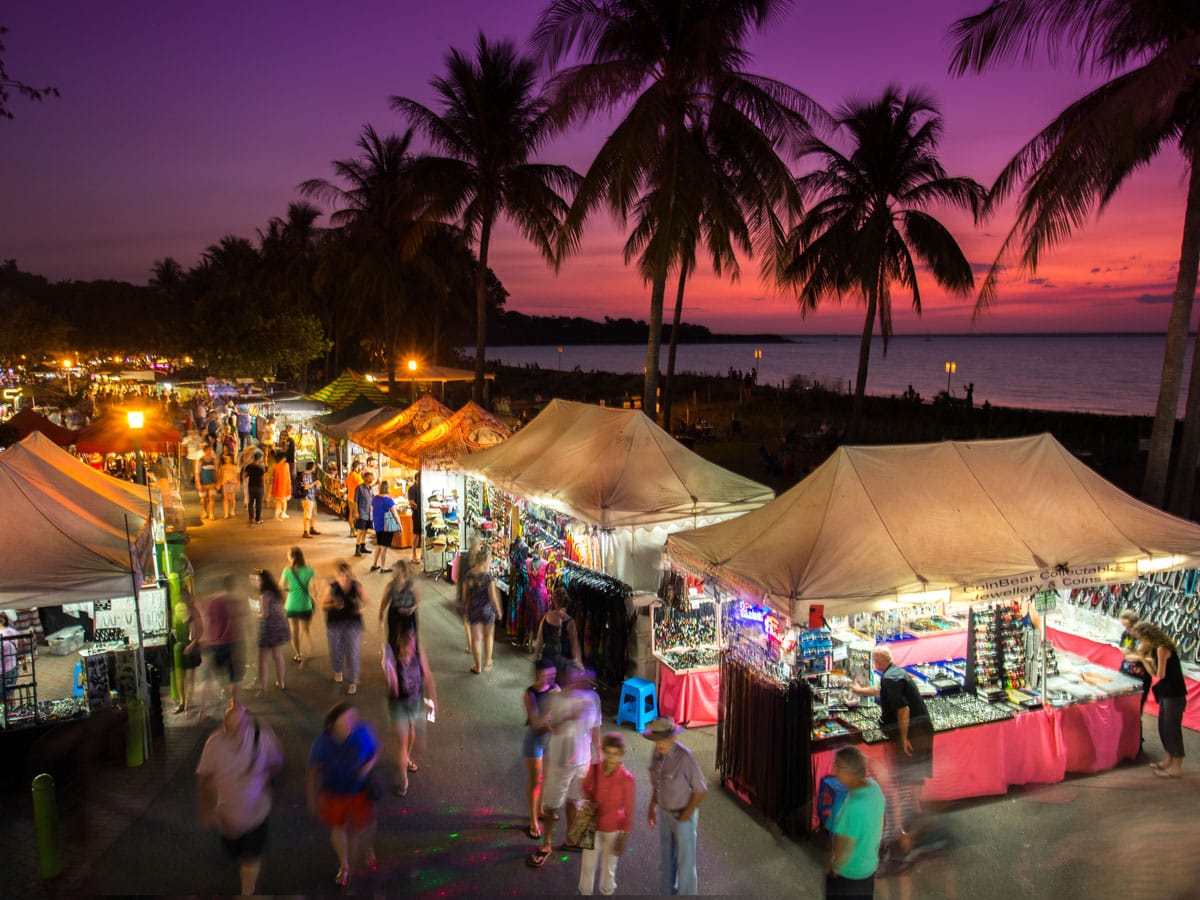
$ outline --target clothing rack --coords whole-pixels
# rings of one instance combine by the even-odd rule
[[[620,684],[625,677],[628,663],[630,620],[626,612],[627,598],[632,595],[632,588],[613,577],[566,559],[559,570],[557,583],[568,597],[567,609],[576,622],[582,657],[586,665],[593,669],[601,682],[610,685]]]

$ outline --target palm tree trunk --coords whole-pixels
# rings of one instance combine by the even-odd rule
[[[664,428],[671,432],[673,378],[675,370],[676,354],[686,282],[688,274],[688,269],[685,263],[680,270],[677,294],[673,316],[672,330],[669,342],[667,365],[662,400],[662,419]]]
[[[657,394],[664,298],[667,274],[665,263],[661,263],[659,272],[655,276],[652,287],[648,341],[642,405],[643,411],[654,421],[658,422]]]
[[[492,221],[490,215],[485,213],[481,223],[479,249],[479,263],[476,280],[476,313],[477,317],[473,396],[474,402],[482,406],[484,399],[487,329],[486,278]]]
[[[852,405],[851,417],[847,430],[847,442],[852,443],[859,441],[868,370],[869,358],[874,324],[877,308],[877,292],[872,290],[867,299],[867,309],[865,322],[861,338],[855,392]]]
[[[1182,441],[1172,484],[1170,511],[1179,516],[1191,517],[1196,468],[1200,458],[1200,346],[1194,342],[1192,363]],[[1200,154],[1193,153],[1189,187],[1174,303],[1179,304],[1181,297],[1194,298],[1200,266]],[[1190,307],[1184,323],[1185,337],[1190,317]]]
[[[1200,162],[1191,166],[1181,250],[1180,267],[1169,321],[1158,400],[1152,432],[1142,496],[1144,502],[1161,508],[1165,498],[1170,459],[1174,437],[1183,367],[1196,283],[1196,255],[1200,250]],[[1187,420],[1196,419],[1192,411],[1193,396],[1200,392],[1189,388]],[[1192,260],[1189,289],[1187,261]],[[1195,449],[1190,458],[1194,476]],[[1193,385],[1196,377],[1193,362]],[[1200,157],[1193,153],[1193,160]]]

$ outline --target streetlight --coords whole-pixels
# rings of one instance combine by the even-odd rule
[[[67,379],[68,389],[68,394],[72,394],[71,377],[71,371],[72,361],[68,359],[62,361],[62,365]]]
[[[558,362],[558,369],[561,373],[562,367],[562,362],[563,346],[557,346]]]
[[[415,376],[418,366],[417,360],[411,357],[407,362],[407,367],[410,374],[410,381],[412,402],[416,402],[416,387]]]
[[[945,364],[945,370],[947,374],[947,393],[949,396],[950,392],[951,377],[956,371],[956,361],[947,361]]]
[[[137,478],[139,484],[146,484],[145,472],[142,459],[141,442],[142,431],[144,427],[144,413],[139,410],[128,410],[127,415],[128,426],[134,434]]]

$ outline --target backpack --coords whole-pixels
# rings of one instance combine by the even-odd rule
[[[300,473],[293,479],[292,490],[292,495],[293,499],[301,500],[307,499],[309,488],[312,483],[307,472]]]

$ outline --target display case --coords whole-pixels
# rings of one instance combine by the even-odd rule
[[[719,604],[710,598],[691,602],[689,609],[681,610],[658,602],[651,606],[651,649],[653,656],[677,674],[699,671],[715,670],[719,664],[720,637]]]

